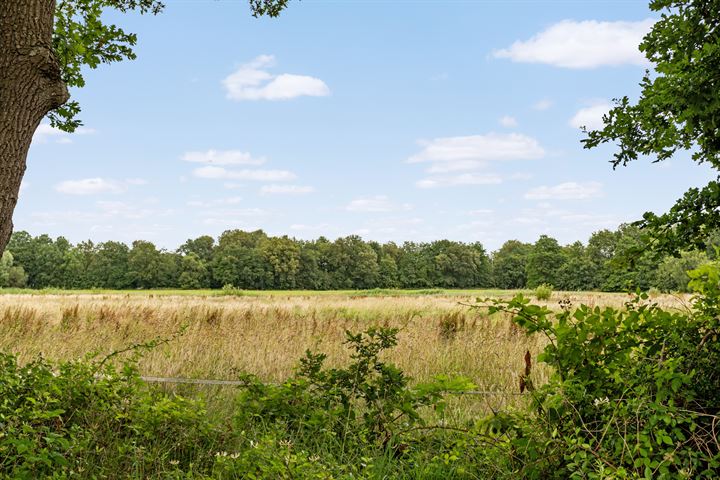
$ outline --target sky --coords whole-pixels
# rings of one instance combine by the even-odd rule
[[[279,19],[253,19],[244,0],[170,0],[160,16],[110,15],[107,19],[138,35],[137,59],[86,71],[87,86],[71,93],[81,103],[83,127],[73,134],[60,133],[44,122],[35,134],[15,216],[15,229],[66,237],[71,241],[148,240],[172,250],[190,238],[237,228],[307,239],[356,235],[378,241],[430,241],[443,238],[481,243],[493,251],[509,238],[533,242],[543,233],[564,243],[587,240],[592,232],[638,219],[646,211],[664,212],[690,187],[703,185],[714,176],[709,168],[694,164],[686,153],[659,164],[646,159],[612,170],[612,145],[583,150],[581,126],[598,127],[613,98],[639,95],[639,81],[648,65],[636,46],[657,17],[642,0],[465,1],[293,0]]]

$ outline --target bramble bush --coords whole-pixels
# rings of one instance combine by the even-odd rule
[[[690,273],[690,287],[697,293],[687,311],[665,311],[650,301],[647,294],[638,293],[623,309],[563,305],[559,312],[535,305],[521,295],[509,301],[489,300],[485,302],[491,312],[510,312],[515,322],[528,333],[547,336],[548,344],[539,359],[551,366],[554,372],[549,383],[532,392],[531,412],[502,412],[479,423],[480,431],[502,441],[491,444],[497,459],[504,459],[506,470],[519,478],[617,478],[720,478],[720,341],[720,267],[717,263],[704,265]]]

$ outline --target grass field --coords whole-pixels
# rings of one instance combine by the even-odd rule
[[[167,339],[186,326],[185,334],[147,353],[139,364],[143,374],[155,376],[232,379],[240,372],[252,373],[267,381],[282,381],[291,373],[298,360],[307,349],[327,353],[329,365],[340,365],[348,359],[343,343],[345,330],[360,331],[374,324],[399,328],[399,344],[387,357],[419,382],[440,375],[460,375],[468,377],[482,390],[515,392],[527,349],[535,356],[544,346],[543,339],[528,337],[517,329],[508,317],[498,314],[490,318],[484,310],[468,307],[479,297],[509,297],[518,292],[490,290],[373,291],[287,292],[244,292],[240,295],[229,295],[216,291],[29,292],[5,291],[0,296],[0,350],[18,354],[23,361],[39,355],[52,359],[75,359],[92,352],[101,355],[158,337]],[[574,304],[622,306],[629,296],[621,294],[556,292],[549,301],[539,303],[556,307],[559,299],[568,299]],[[663,296],[655,300],[666,306],[682,305],[683,298]],[[537,382],[542,382],[547,372],[537,367],[535,374]]]
[[[79,461],[91,479],[97,472],[107,472],[103,478],[211,478],[181,474],[182,470],[212,472],[214,478],[242,478],[261,467],[267,471],[256,478],[336,478],[328,476],[295,476],[289,463],[291,447],[302,467],[362,472],[339,478],[497,478],[507,467],[504,450],[487,450],[500,440],[477,434],[474,428],[497,412],[528,412],[532,396],[519,394],[519,377],[524,370],[526,351],[535,359],[546,344],[546,337],[526,335],[505,313],[489,315],[486,309],[472,307],[478,297],[510,297],[518,292],[486,291],[372,292],[244,292],[240,295],[199,292],[4,292],[0,297],[0,352],[15,353],[22,364],[40,355],[53,360],[75,360],[92,353],[100,357],[156,338],[174,338],[146,352],[139,362],[140,374],[148,376],[235,380],[248,372],[267,382],[278,383],[287,379],[307,349],[327,354],[327,365],[340,367],[349,364],[349,349],[343,344],[346,330],[360,332],[371,326],[398,328],[398,345],[383,355],[419,383],[440,376],[466,376],[474,385],[474,395],[446,395],[441,409],[429,406],[417,407],[418,424],[400,423],[392,427],[404,431],[400,445],[413,445],[399,457],[396,448],[369,437],[360,420],[373,404],[354,399],[352,415],[328,418],[324,399],[336,397],[333,389],[326,387],[318,398],[287,383],[284,387],[236,389],[228,386],[137,383],[131,398],[122,392],[107,419],[97,421],[110,403],[88,403],[98,410],[78,410],[77,419],[89,419],[85,428],[100,447],[81,452]],[[38,398],[72,398],[75,385],[93,385],[110,377],[89,372],[90,383],[65,366],[38,380]],[[555,292],[549,300],[533,302],[556,309],[562,304],[623,307],[630,297],[624,294]],[[682,308],[687,298],[661,295],[652,300],[666,308]],[[531,378],[535,386],[546,382],[551,372],[547,366],[534,364]],[[115,398],[107,387],[97,398]],[[334,425],[351,425],[339,435]],[[12,378],[35,378],[33,371]],[[45,438],[31,430],[26,437]],[[52,389],[47,378],[59,380]],[[64,424],[57,420],[48,429]],[[316,424],[316,417],[330,423]],[[536,422],[530,412],[527,421]],[[522,478],[509,474],[502,478]]]

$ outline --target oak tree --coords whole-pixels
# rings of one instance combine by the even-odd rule
[[[145,14],[157,14],[165,7],[160,0],[1,0],[0,5],[0,253],[4,250],[12,232],[12,215],[16,205],[21,182],[26,168],[27,154],[35,131],[43,118],[48,117],[52,126],[68,132],[74,131],[81,123],[77,116],[80,111],[79,103],[70,99],[70,88],[85,86],[83,72],[85,68],[97,68],[100,64],[117,62],[135,58],[136,35],[125,31],[116,25],[106,23],[104,13],[112,10],[122,12],[136,11]],[[289,0],[248,0],[253,15],[275,17],[285,8]]]
[[[651,0],[649,9],[662,13],[639,47],[654,67],[646,72],[640,84],[641,92],[638,101],[632,101],[626,96],[615,100],[616,105],[604,118],[604,128],[589,132],[583,141],[586,148],[593,148],[606,142],[615,143],[619,147],[612,161],[613,167],[625,165],[642,157],[650,157],[655,162],[667,160],[680,151],[688,151],[696,162],[707,164],[720,171],[720,0]],[[659,252],[677,253],[686,248],[703,248],[711,232],[720,226],[720,183],[712,181],[705,188],[692,188],[664,215],[647,213],[638,225],[644,227],[646,240]]]

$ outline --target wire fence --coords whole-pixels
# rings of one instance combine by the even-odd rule
[[[200,379],[192,378],[170,377],[141,376],[142,380],[149,383],[176,384],[208,385],[219,386],[243,386],[247,384],[242,381],[214,379]],[[498,390],[470,390],[468,391],[447,391],[446,394],[459,395],[470,395],[489,396],[493,395],[502,396],[523,396],[528,393],[514,392]]]

